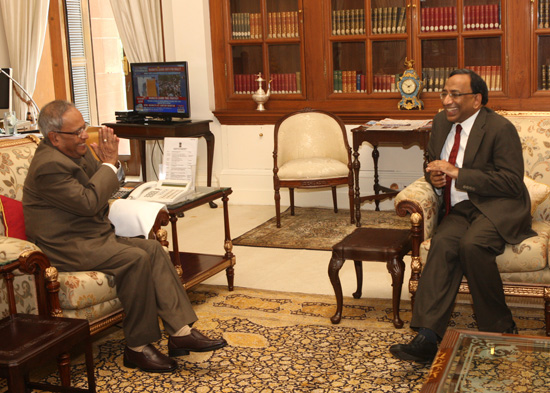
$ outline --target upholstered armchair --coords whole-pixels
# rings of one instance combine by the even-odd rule
[[[531,237],[516,245],[507,244],[503,254],[497,257],[497,263],[504,285],[504,291],[507,296],[531,297],[544,299],[546,326],[546,334],[550,336],[550,270],[548,252],[550,229],[550,147],[550,112],[499,112],[506,117],[516,126],[522,143],[525,169],[524,180],[531,198],[532,227],[537,232],[537,236]],[[423,265],[426,261],[431,239],[437,226],[439,205],[443,201],[436,194],[430,184],[422,177],[408,186],[395,197],[395,207],[398,214],[402,216],[408,213],[414,214],[412,233],[413,243],[411,273],[409,289],[413,303]],[[460,287],[460,293],[469,293],[468,283],[464,280]]]
[[[354,224],[354,216],[353,212],[354,204],[352,164],[351,159],[351,149],[348,143],[345,127],[340,118],[328,112],[308,108],[283,116],[276,124],[274,132],[275,141],[273,154],[274,162],[273,173],[277,227],[281,227],[280,218],[280,187],[289,187],[291,216],[295,215],[294,204],[294,188],[310,189],[331,187],[334,211],[338,212],[336,189],[337,185],[347,185],[350,209],[350,221]]]
[[[115,282],[112,276],[97,271],[67,272],[59,272],[49,264],[48,259],[35,244],[25,240],[21,201],[24,181],[39,140],[36,136],[30,135],[19,140],[0,140],[0,196],[2,204],[0,227],[0,266],[16,261],[22,262],[31,255],[35,258],[39,258],[45,274],[45,281],[49,295],[38,298],[33,275],[16,271],[13,283],[19,312],[28,313],[36,313],[45,306],[51,315],[87,319],[90,323],[90,330],[93,335],[123,320],[123,311],[116,292]],[[169,217],[165,210],[160,210],[149,237],[156,237],[163,245],[167,246],[166,231],[160,227],[168,225]],[[2,317],[7,315],[8,303],[5,287],[0,287],[0,313]]]

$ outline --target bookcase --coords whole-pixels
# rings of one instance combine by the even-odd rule
[[[550,0],[210,0],[210,10],[215,92],[215,114],[222,124],[273,124],[284,114],[306,107],[328,110],[337,114],[348,124],[358,124],[367,120],[385,118],[430,118],[441,109],[439,93],[451,69],[466,67],[473,69],[486,79],[490,92],[489,106],[494,109],[519,110],[548,110],[550,95]],[[421,95],[425,110],[398,110],[399,94],[394,83],[405,68],[405,59],[413,59],[416,72],[423,77],[425,88]],[[270,98],[263,113],[256,110],[250,95],[258,88],[257,75],[260,71],[263,78],[271,82]]]

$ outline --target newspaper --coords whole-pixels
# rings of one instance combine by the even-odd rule
[[[394,119],[386,118],[376,122],[369,122],[364,125],[369,128],[367,130],[386,130],[405,131],[409,131],[418,129],[427,125],[431,122],[431,119],[421,120],[414,120]]]

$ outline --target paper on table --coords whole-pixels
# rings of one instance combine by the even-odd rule
[[[175,180],[194,181],[197,157],[198,138],[164,138],[163,172],[164,176],[162,180],[166,179]]]
[[[377,122],[373,125],[366,124],[369,130],[384,130],[407,131],[414,130],[425,126],[431,122],[431,119],[421,120],[392,119],[387,118]]]

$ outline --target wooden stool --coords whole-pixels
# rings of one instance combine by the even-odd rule
[[[363,228],[359,228],[334,246],[328,270],[329,277],[334,289],[337,303],[336,313],[330,318],[333,324],[339,323],[342,317],[343,299],[341,283],[338,274],[346,259],[354,260],[357,279],[357,290],[352,296],[357,299],[361,297],[363,276],[362,269],[362,261],[377,261],[386,262],[388,271],[392,277],[393,294],[392,292],[393,323],[396,328],[402,328],[403,322],[399,316],[399,308],[404,272],[404,265],[403,258],[411,249],[410,230],[404,229]]]

